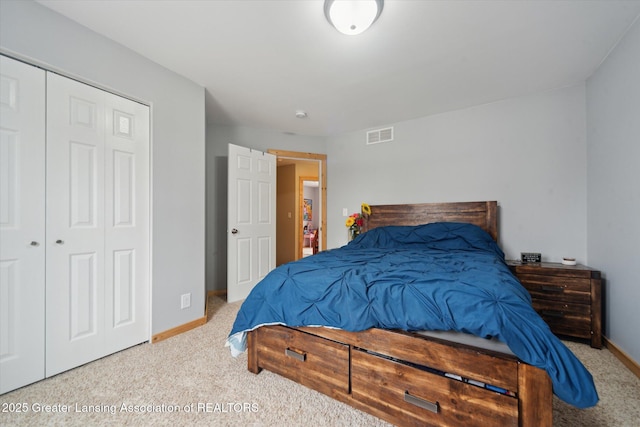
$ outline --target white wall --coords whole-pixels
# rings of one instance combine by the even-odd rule
[[[640,364],[640,309],[640,263],[637,258],[640,233],[640,23],[636,22],[609,57],[587,81],[588,199],[588,258],[591,265],[602,270],[605,278],[604,331],[605,336]]]
[[[238,127],[209,127],[207,139],[208,189],[208,227],[207,272],[208,289],[221,289],[226,280],[226,180],[227,142],[262,150],[277,149],[327,154],[328,202],[328,248],[346,245],[347,235],[341,208],[347,207],[349,213],[358,212],[361,201],[371,204],[490,200],[499,201],[500,244],[509,258],[517,258],[522,251],[541,251],[544,260],[559,261],[562,256],[572,256],[586,264],[586,154],[585,87],[580,85],[562,89],[393,124],[395,129],[395,142],[366,146],[364,130],[325,139],[284,134],[277,132]]]
[[[218,126],[210,125],[207,129],[207,219],[206,281],[208,290],[226,290],[227,268],[227,198],[228,144],[230,143],[266,152],[270,149],[325,154],[325,145],[324,138],[319,137],[289,134],[272,130],[258,129],[240,126]]]
[[[350,213],[359,211],[360,203],[381,204],[492,200],[499,202],[500,243],[508,258],[518,258],[521,251],[541,252],[544,260],[559,262],[562,256],[574,256],[582,263],[586,263],[586,171],[585,86],[577,86],[392,124],[394,128],[394,142],[365,146],[365,131],[352,133],[329,139],[327,148],[328,164],[328,248],[346,244],[347,238],[342,208],[346,207]]]
[[[0,47],[2,51],[81,79],[149,103],[152,116],[152,280],[152,333],[156,334],[201,317],[204,313],[205,203],[205,107],[204,88],[140,56],[128,49],[32,1],[1,1],[0,6]],[[180,310],[180,294],[191,292],[191,309]]]

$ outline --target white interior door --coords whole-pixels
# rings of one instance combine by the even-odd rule
[[[52,375],[96,359],[148,339],[149,271],[148,213],[149,207],[148,176],[148,111],[139,114],[138,105],[87,85],[48,72],[47,81],[47,185],[46,342],[46,376]]]
[[[45,317],[45,127],[45,71],[0,55],[0,302],[0,394],[42,379],[45,373]]]
[[[276,201],[276,156],[229,143],[228,177],[228,269],[227,298],[229,302],[237,301],[246,298],[257,282],[275,267]]]

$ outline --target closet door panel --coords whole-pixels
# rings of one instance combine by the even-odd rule
[[[105,304],[108,308],[105,314],[106,351],[112,352],[149,340],[150,297],[149,285],[149,107],[111,94],[107,94],[106,102],[105,173]]]
[[[104,93],[97,89],[48,72],[47,79],[47,260],[46,272],[47,282],[46,375],[50,376],[104,356],[104,208],[104,128],[105,124]]]
[[[0,56],[0,394],[44,378],[45,262],[45,102],[45,71],[4,56]]]
[[[47,161],[49,165],[47,172],[47,243],[49,250],[47,266],[47,307],[55,307],[55,311],[47,310],[47,376],[52,375],[148,340],[150,336],[149,219],[149,108],[143,105],[51,73],[48,77]]]

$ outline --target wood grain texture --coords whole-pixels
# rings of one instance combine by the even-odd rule
[[[248,370],[255,374],[259,373],[261,369],[258,364],[257,340],[258,340],[257,334],[258,334],[257,330],[253,330],[248,332],[247,337],[247,344],[248,366]]]
[[[355,350],[352,354],[352,392],[354,399],[382,410],[397,424],[421,426],[425,425],[440,426],[486,426],[490,425],[511,426],[518,426],[518,402],[515,398],[497,393],[453,379],[440,376],[393,361]],[[437,406],[437,413],[409,402],[405,401],[405,392],[414,397]]]
[[[436,222],[464,222],[476,225],[487,231],[497,242],[498,236],[497,211],[497,201],[484,201],[480,202],[463,202],[393,205],[371,205],[371,215],[364,218],[363,232],[378,227],[392,225],[418,225]]]
[[[552,409],[552,401],[553,397],[551,391],[552,386],[550,378],[545,371],[527,364],[521,363],[519,367],[519,381],[520,385],[519,400],[520,426],[525,427],[551,427],[553,422]]]
[[[281,326],[260,327],[257,331],[257,342],[255,346],[257,353],[259,367],[272,371],[315,390],[319,391],[330,396],[337,394],[347,394],[349,390],[349,345],[328,340],[290,328]]]
[[[600,272],[583,265],[569,266],[558,263],[535,263],[523,264],[519,262],[509,261],[509,265],[512,271],[531,295],[533,307],[551,328],[554,333],[589,340],[592,347],[597,348],[602,348],[602,312],[601,293],[602,281]]]
[[[457,425],[481,426],[490,425],[548,426],[552,416],[552,388],[550,379],[543,370],[524,364],[515,357],[470,346],[412,334],[408,332],[372,329],[360,333],[320,327],[293,328],[284,326],[265,326],[258,329],[249,345],[256,348],[260,366],[399,426],[428,425],[438,426]],[[425,366],[510,390],[515,396],[504,395],[418,369],[418,366]],[[445,418],[403,401],[404,390],[423,400],[437,401]],[[284,348],[289,348],[308,357],[304,362],[286,357]],[[313,354],[316,365],[307,363]]]
[[[310,327],[297,328],[328,339],[346,343],[358,348],[364,348],[370,351],[462,376],[510,390],[516,390],[518,386],[517,379],[518,372],[517,367],[518,359],[512,356],[440,339],[411,333],[399,330],[388,330],[375,328],[360,332],[351,332],[337,329]]]
[[[203,325],[207,322],[207,317],[206,315],[202,317],[160,333],[153,335],[152,340],[154,344],[167,339]]]

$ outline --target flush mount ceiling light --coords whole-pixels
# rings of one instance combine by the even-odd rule
[[[377,19],[380,15],[383,8],[383,0],[325,0],[324,7],[325,16],[329,22],[340,32],[347,35],[356,35],[361,33],[370,27]]]

